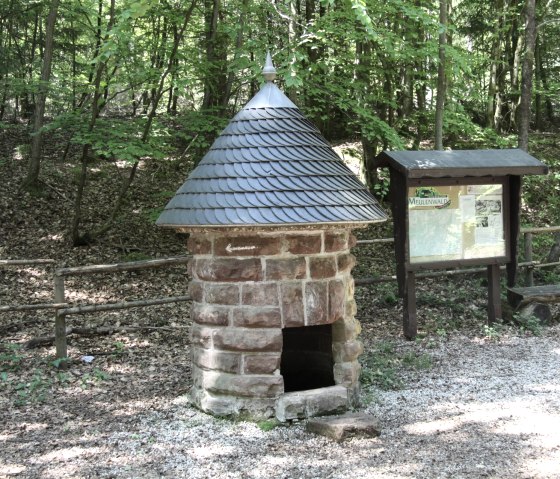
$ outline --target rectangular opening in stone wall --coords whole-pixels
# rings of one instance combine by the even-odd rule
[[[284,380],[285,392],[308,390],[331,386],[335,385],[333,369],[334,361],[332,351],[332,325],[328,325],[288,328],[283,328],[283,345],[281,359],[281,374]]]

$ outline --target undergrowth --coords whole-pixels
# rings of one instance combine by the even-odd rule
[[[361,382],[364,386],[376,386],[383,390],[391,390],[403,388],[403,383],[400,373],[404,370],[410,369],[417,370],[426,370],[431,369],[433,364],[431,356],[426,353],[417,353],[413,351],[402,353],[397,351],[395,343],[391,341],[380,341],[375,348],[364,354],[361,358],[362,367]]]

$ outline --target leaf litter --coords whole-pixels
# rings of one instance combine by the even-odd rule
[[[419,340],[409,342],[401,338],[402,307],[393,282],[355,288],[364,345],[363,368],[375,363],[374,379],[394,375],[396,382],[364,382],[361,408],[381,419],[382,435],[374,439],[355,439],[339,444],[305,433],[303,421],[262,430],[255,423],[214,418],[195,410],[185,398],[190,385],[189,304],[178,304],[68,317],[69,324],[97,327],[157,326],[162,330],[70,337],[69,354],[73,360],[67,369],[55,368],[53,346],[26,350],[20,346],[33,337],[53,334],[53,313],[48,311],[0,313],[0,477],[43,478],[149,478],[172,477],[199,478],[396,478],[407,477],[444,478],[557,478],[560,456],[560,330],[558,325],[531,331],[500,324],[490,329],[485,325],[486,291],[483,278],[473,276],[418,281]],[[17,190],[26,166],[23,159],[11,158],[0,166],[4,183],[0,193],[0,259],[53,258],[58,267],[108,263],[185,254],[185,236],[156,228],[148,214],[162,206],[161,191],[174,191],[187,175],[187,165],[144,162],[115,228],[98,243],[86,248],[70,248],[67,237],[75,187],[72,177],[75,165],[58,162],[54,145],[47,142],[43,178],[48,187],[37,197]],[[67,281],[67,299],[77,303],[106,302],[185,294],[188,282],[185,267],[73,278]],[[0,268],[0,304],[20,304],[52,301],[52,265]],[[85,226],[106,215],[119,182],[112,165],[102,164],[87,188]],[[385,244],[354,248],[358,260],[354,277],[393,274],[392,246]],[[390,224],[357,232],[360,238],[390,237]],[[12,131],[6,142],[23,143],[26,138]],[[384,353],[386,361],[369,362]]]

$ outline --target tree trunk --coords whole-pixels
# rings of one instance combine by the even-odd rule
[[[206,35],[205,41],[206,51],[206,62],[207,60],[204,94],[202,106],[202,110],[217,108],[221,109],[227,81],[225,68],[227,57],[227,51],[224,43],[224,39],[219,30],[219,21],[223,15],[221,3],[221,0],[205,0],[205,13]]]
[[[535,0],[526,0],[526,41],[525,52],[522,69],[521,92],[521,97],[519,107],[518,148],[528,151],[528,137],[531,114],[531,107],[532,85],[534,57],[536,38],[535,9]]]
[[[237,27],[237,31],[234,56],[234,63],[239,57],[243,44],[243,39],[246,15],[248,8],[248,0],[242,0]],[[230,99],[236,72],[231,69],[228,74],[224,94],[222,100],[222,106],[225,110]]]
[[[43,128],[46,99],[48,92],[48,83],[50,78],[52,61],[54,46],[54,30],[55,26],[59,0],[52,0],[47,21],[45,36],[45,42],[43,62],[39,87],[36,99],[33,128],[30,160],[29,161],[27,175],[23,182],[23,187],[27,189],[37,189],[40,169],[42,140],[42,134],[41,129]]]
[[[435,123],[435,144],[434,148],[437,150],[443,150],[443,124],[446,90],[446,58],[447,30],[447,0],[439,0],[439,17],[440,29],[439,40],[437,93],[436,100]]]
[[[499,14],[497,24],[497,30],[494,34],[492,45],[490,63],[490,71],[488,89],[486,111],[486,126],[490,128],[496,128],[495,117],[495,111],[497,102],[495,97],[498,93],[498,65],[501,60],[501,52],[500,47],[501,43],[501,33],[503,26],[503,18],[504,0],[496,0],[494,5],[497,13]]]
[[[542,57],[541,53],[542,47],[540,44],[541,37],[537,36],[537,39],[535,49],[535,76],[536,88],[537,90],[535,96],[535,124],[537,131],[543,131],[545,127],[544,125],[543,104],[542,94],[543,88],[543,74]]]
[[[87,165],[90,147],[90,143],[83,144],[81,159],[81,168],[74,206],[74,213],[71,225],[70,235],[73,246],[84,246],[90,243],[89,236],[80,234],[80,227],[82,220],[82,206],[83,196],[87,179],[88,170]],[[91,77],[93,81],[94,92],[91,107],[91,114],[88,126],[88,132],[92,133],[99,114],[99,110],[101,94],[101,81],[106,65],[106,61],[100,61],[96,63],[95,77]],[[107,27],[107,33],[111,32],[114,22],[115,0],[111,0],[109,21]],[[100,1],[99,7],[101,11],[101,0]]]
[[[161,73],[158,85],[155,89],[155,93],[152,99],[146,123],[141,138],[142,142],[147,142],[149,138],[153,121],[156,115],[159,104],[165,92],[165,82],[167,77],[173,70],[176,64],[176,59],[179,46],[183,40],[185,31],[196,5],[197,0],[193,0],[185,14],[184,21],[178,34],[174,37],[173,46],[165,70]],[[108,219],[97,229],[91,232],[87,232],[78,238],[78,244],[90,243],[93,242],[106,233],[112,228],[119,212],[125,199],[127,192],[135,177],[139,163],[138,159],[131,168],[127,177],[122,181],[120,189]]]

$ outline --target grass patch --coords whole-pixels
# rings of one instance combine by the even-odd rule
[[[268,419],[270,420],[265,420],[257,422],[257,427],[263,431],[266,432],[273,430],[281,424],[278,420],[274,419]]]
[[[432,359],[430,355],[426,353],[420,354],[410,351],[400,355],[396,350],[395,344],[390,341],[383,341],[378,344],[376,348],[367,353],[362,363],[361,383],[365,386],[376,386],[383,390],[395,390],[403,387],[402,379],[400,377],[400,373],[404,370],[408,369],[421,370],[429,370],[432,366]]]

